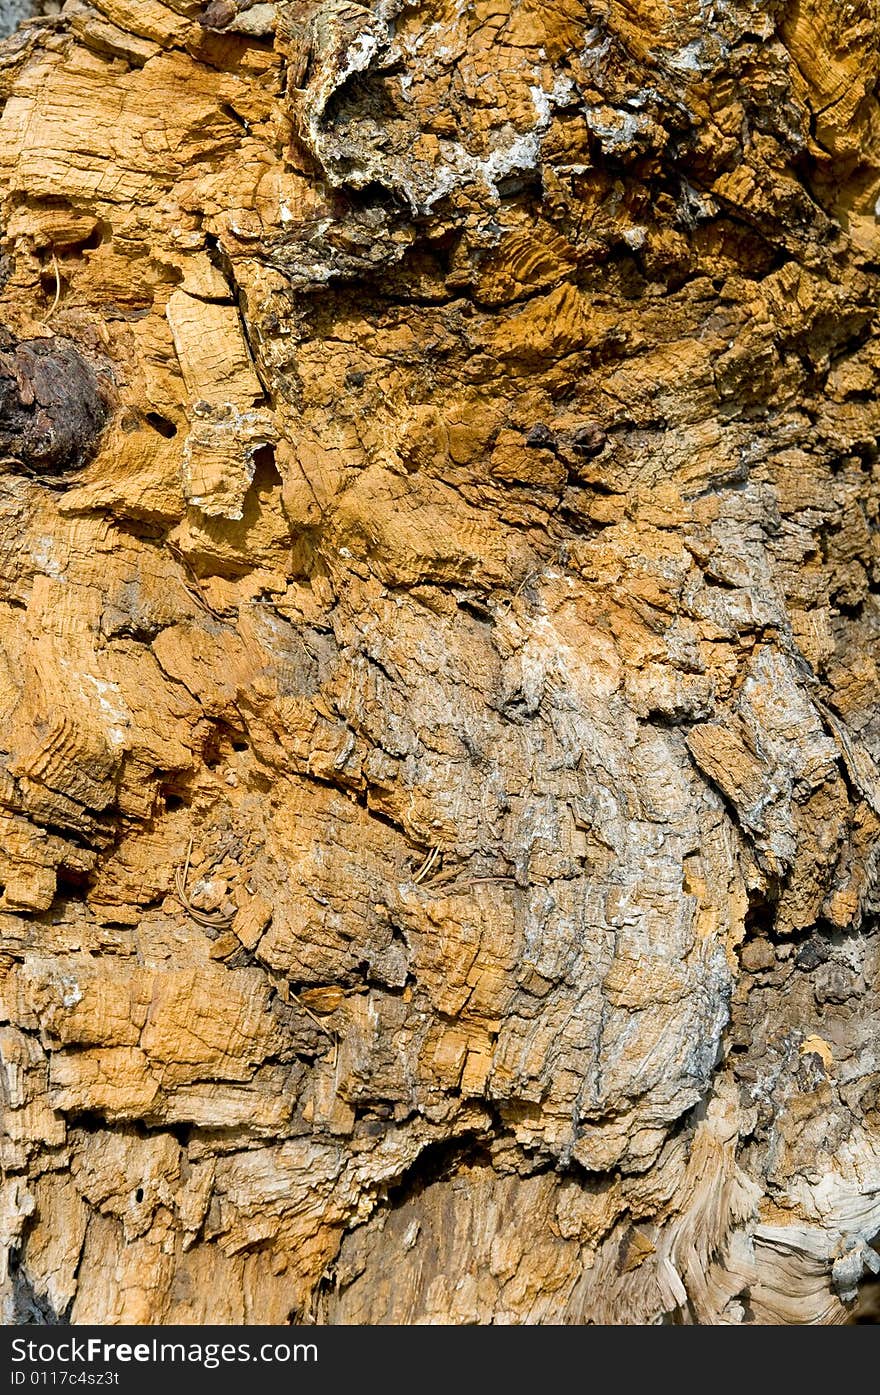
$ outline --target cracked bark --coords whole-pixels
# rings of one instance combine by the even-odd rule
[[[878,227],[880,129],[877,1],[763,0],[520,3],[68,0],[1,43],[0,534],[0,1037],[5,1317],[30,1322],[845,1323],[880,1231],[878,921]]]

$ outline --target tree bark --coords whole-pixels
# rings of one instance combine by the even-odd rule
[[[287,0],[67,0],[61,15],[31,18],[0,45],[2,227],[0,373],[0,1032],[5,1320],[85,1323],[844,1323],[880,1231],[878,558],[880,47],[877,0],[627,0]]]

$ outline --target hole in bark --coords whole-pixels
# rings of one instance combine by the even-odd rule
[[[184,806],[185,800],[179,795],[175,793],[162,791],[165,802],[165,808],[167,812],[172,812]]]
[[[56,875],[56,894],[63,899],[82,899],[92,883],[92,876],[87,872],[60,867]]]
[[[144,1191],[142,1187],[138,1187],[135,1192],[135,1202],[140,1205],[144,1199]]]
[[[281,486],[283,482],[276,465],[275,451],[272,445],[264,444],[257,448],[253,453],[254,473],[253,482],[258,491]]]
[[[248,134],[250,131],[250,123],[242,114],[238,112],[232,104],[228,103],[221,103],[219,107],[219,111]]]
[[[396,1208],[406,1201],[419,1195],[427,1188],[451,1176],[465,1166],[490,1165],[490,1160],[486,1140],[474,1133],[463,1135],[456,1139],[447,1140],[427,1145],[412,1165],[407,1169],[387,1188],[386,1197],[390,1206]]]
[[[225,760],[231,751],[242,752],[248,749],[246,735],[241,729],[232,727],[221,721],[217,721],[203,741],[203,758],[208,768],[214,768]]]
[[[167,417],[157,412],[150,411],[145,414],[144,419],[146,423],[166,439],[173,439],[177,434],[177,426]]]
[[[465,596],[457,599],[458,608],[480,622],[486,624],[494,624],[495,617],[489,606],[485,604],[476,597]]]
[[[748,907],[744,919],[745,938],[763,936],[770,937],[773,933],[777,909],[777,895],[773,887],[766,896],[757,891],[750,894]]]
[[[531,173],[527,172],[521,175],[512,175],[506,178],[499,180],[496,185],[499,198],[509,198],[533,190],[537,193],[540,188],[540,176],[537,172]]]
[[[101,1132],[107,1128],[107,1121],[99,1112],[91,1110],[74,1111],[67,1115],[68,1125],[84,1132],[90,1133]]]

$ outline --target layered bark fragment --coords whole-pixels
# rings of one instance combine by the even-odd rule
[[[0,963],[6,1314],[37,1322],[561,1322],[836,1323],[846,1321],[880,1229],[876,849],[880,810],[877,275],[880,127],[877,5],[744,0],[581,3],[67,0],[61,16],[28,23],[1,46],[0,485]]]

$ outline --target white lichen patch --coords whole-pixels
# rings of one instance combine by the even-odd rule
[[[127,733],[132,723],[132,718],[117,684],[85,672],[80,677],[80,692],[90,706],[95,710],[110,745],[117,749],[126,745]]]

